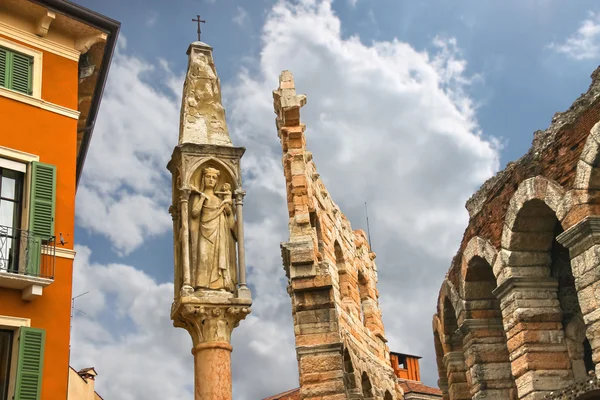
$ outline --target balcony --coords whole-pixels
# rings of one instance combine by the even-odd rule
[[[0,225],[0,287],[22,290],[22,300],[31,300],[42,295],[43,288],[54,282],[55,262],[55,238],[44,237],[33,232]]]

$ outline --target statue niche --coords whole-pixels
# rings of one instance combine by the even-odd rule
[[[191,274],[192,286],[197,290],[216,290],[234,293],[236,288],[237,281],[236,252],[237,233],[232,200],[232,184],[227,181],[228,174],[222,172],[218,169],[211,166],[205,166],[192,176],[192,182],[197,182],[197,185],[191,184],[191,197],[189,214],[190,226],[190,238]]]

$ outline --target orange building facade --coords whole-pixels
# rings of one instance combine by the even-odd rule
[[[118,23],[72,3],[61,0],[6,0],[0,3],[0,133],[0,399],[66,399],[68,394],[70,325],[74,252],[75,194],[90,140],[119,27]]]

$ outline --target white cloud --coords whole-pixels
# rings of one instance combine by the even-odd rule
[[[358,0],[348,0],[348,4],[353,8],[355,8],[358,2]]]
[[[429,384],[435,385],[435,361],[432,342],[431,321],[440,284],[460,241],[468,219],[464,203],[483,181],[498,170],[499,145],[496,140],[484,138],[476,119],[476,104],[468,95],[469,86],[482,83],[482,76],[467,73],[467,65],[454,38],[435,37],[431,52],[419,52],[406,43],[396,40],[364,44],[356,37],[342,38],[340,20],[334,14],[328,1],[304,1],[293,5],[288,2],[278,3],[266,19],[257,73],[242,70],[236,82],[226,86],[227,108],[234,142],[247,148],[243,165],[249,178],[245,180],[248,190],[245,215],[264,230],[263,238],[287,239],[287,217],[280,144],[275,132],[271,91],[277,87],[277,77],[284,68],[293,71],[299,93],[308,94],[308,104],[302,109],[301,118],[306,125],[307,145],[330,192],[356,228],[364,228],[364,201],[368,202],[372,234],[380,275],[379,286],[386,327],[392,350],[423,354],[423,375]],[[274,243],[258,249],[256,257],[249,257],[249,263],[260,268],[261,273],[250,278],[266,287],[273,276],[283,275]],[[273,254],[273,264],[258,257]],[[271,229],[263,223],[270,217]],[[248,242],[248,252],[254,251]]]
[[[589,12],[588,18],[583,21],[577,31],[568,37],[564,43],[551,43],[548,47],[559,53],[562,53],[575,60],[586,60],[598,58],[600,55],[600,14],[593,12]]]
[[[96,386],[99,393],[105,398],[117,398],[125,400],[150,399],[170,399],[191,398],[193,394],[189,391],[192,375],[191,339],[186,331],[173,328],[169,317],[170,303],[173,297],[173,284],[157,284],[151,277],[133,267],[119,264],[99,265],[90,261],[91,252],[87,247],[78,246],[74,272],[74,290],[79,293],[90,290],[88,294],[77,299],[77,307],[87,315],[76,315],[73,321],[71,363],[76,369],[94,365],[99,373]]]
[[[240,26],[243,26],[248,22],[249,18],[247,11],[242,7],[238,5],[236,14],[232,19],[234,23]]]
[[[362,44],[358,37],[341,38],[341,23],[328,1],[306,0],[298,3],[280,2],[269,13],[263,30],[263,44],[253,68],[241,71],[234,82],[222,82],[233,143],[247,148],[243,161],[245,189],[246,251],[254,297],[253,312],[234,332],[233,373],[235,399],[253,400],[298,386],[291,309],[278,244],[288,238],[284,175],[281,168],[281,150],[275,127],[271,93],[283,68],[293,70],[299,92],[308,94],[308,104],[302,109],[309,149],[330,192],[357,229],[364,226],[364,201],[368,201],[372,235],[380,276],[379,288],[390,349],[423,355],[423,376],[428,384],[435,385],[435,363],[430,322],[441,281],[460,240],[468,218],[463,203],[481,183],[498,169],[497,143],[483,137],[476,120],[476,108],[468,93],[468,86],[480,82],[480,77],[469,75],[455,39],[436,37],[430,52],[421,52],[398,40]],[[170,186],[165,166],[177,137],[179,99],[172,95],[178,85],[168,83],[159,90],[145,83],[144,76],[159,73],[178,79],[163,61],[159,72],[121,50],[115,60],[78,199],[78,224],[108,237],[116,248],[125,253],[139,245],[147,235],[170,231],[167,209]],[[78,316],[74,330],[73,363],[75,367],[94,365],[99,369],[98,387],[102,394],[126,400],[191,398],[192,371],[189,336],[183,330],[173,328],[168,317],[172,295],[172,284],[159,285],[137,268],[121,265],[91,265],[88,250],[80,247],[75,274],[75,294],[94,288],[77,303],[88,315]]]
[[[147,235],[156,235],[167,231],[172,225],[167,211],[170,198],[169,174],[165,167],[173,147],[177,141],[179,118],[179,100],[170,92],[159,91],[148,82],[153,80],[166,82],[168,88],[175,90],[175,81],[182,79],[174,76],[165,63],[160,69],[137,58],[126,55],[125,41],[122,39],[113,61],[98,120],[87,159],[77,201],[77,224],[91,231],[105,235],[117,251],[126,254],[138,247]]]

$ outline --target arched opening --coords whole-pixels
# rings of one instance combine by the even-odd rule
[[[346,261],[341,247],[337,239],[334,243],[334,252],[336,261],[336,265],[338,273],[338,279],[341,303],[343,308],[348,314],[352,315],[356,318],[360,318],[361,322],[363,321],[360,311],[359,312],[360,297],[355,283],[352,282],[351,274],[348,270]]]
[[[360,319],[363,324],[366,325],[365,310],[364,304],[368,299],[368,280],[361,271],[358,271],[358,284],[360,303]]]
[[[569,356],[571,362],[574,379],[577,381],[586,379],[590,370],[594,370],[594,365],[592,359],[591,348],[586,337],[586,327],[581,310],[575,285],[575,279],[573,275],[568,250],[554,239],[552,244],[551,255],[552,260],[551,269],[551,276],[557,279],[558,283],[557,294],[562,314],[562,324],[564,328],[565,339]],[[556,227],[556,236],[562,232],[561,226],[557,222]]]
[[[543,389],[534,390],[532,395],[542,395],[569,385],[576,379],[585,379],[586,374],[584,342],[585,338],[585,330],[574,282],[568,250],[556,241],[556,236],[563,231],[553,210],[542,200],[534,198],[524,202],[517,214],[511,228],[507,227],[503,236],[503,247],[509,250],[508,263],[497,279],[504,281],[510,278],[519,283],[502,292],[506,314],[503,319],[508,332],[513,332],[517,324],[523,340],[519,341],[519,345],[512,349],[512,371],[520,388],[519,379],[533,380],[542,379],[550,383]],[[552,363],[545,362],[545,371],[541,371],[534,363],[522,364],[520,357],[552,360]],[[533,185],[541,185],[544,181],[536,178]],[[540,348],[547,349],[545,354],[538,353]]]
[[[465,363],[463,345],[463,336],[458,326],[455,310],[450,299],[446,297],[443,304],[442,315],[444,339],[446,352],[443,361],[447,371],[448,391],[452,400],[462,400],[471,399],[470,390],[470,385],[467,379],[467,368]]]
[[[443,397],[445,400],[449,399],[448,392],[448,379],[447,372],[444,361],[444,351],[437,328],[436,326],[434,329],[434,346],[436,357],[436,362],[438,369],[438,386],[442,392]],[[437,316],[436,316],[435,320],[438,321]]]
[[[344,379],[347,390],[351,391],[356,388],[356,380],[354,372],[354,368],[353,366],[351,357],[349,353],[348,349],[344,349],[343,354]]]
[[[389,391],[386,391],[384,396],[384,400],[393,400],[393,396],[392,395]]]
[[[466,367],[470,374],[470,393],[475,398],[493,398],[516,399],[516,385],[512,374],[506,335],[502,322],[502,314],[499,300],[493,293],[497,286],[492,267],[487,260],[480,256],[473,256],[468,262],[464,280],[465,306],[467,313],[465,325],[465,336],[464,340]]]
[[[365,398],[372,398],[373,396],[372,386],[369,378],[366,372],[363,372],[361,377],[361,381],[362,393]]]

